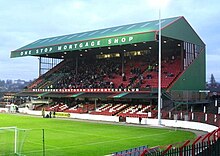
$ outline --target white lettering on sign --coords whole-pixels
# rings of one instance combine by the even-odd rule
[[[74,48],[76,49],[78,44],[74,44]]]
[[[44,91],[49,92],[101,92],[99,93],[106,92],[136,92],[141,91],[137,88],[129,89],[112,89],[100,88],[102,89],[98,88],[97,89],[95,88],[93,89],[32,89],[32,91],[36,92],[40,92]]]
[[[124,42],[122,43],[126,42],[126,38],[123,37],[121,40],[121,42]]]
[[[131,35],[129,38],[129,42],[133,40],[133,37]]]
[[[83,43],[80,43],[79,46],[81,49],[83,47]]]
[[[73,45],[69,45],[69,49],[72,49],[73,47]]]
[[[114,43],[118,43],[119,42],[118,38],[114,40]]]
[[[92,48],[95,44],[95,42],[93,40],[91,43]]]
[[[88,41],[87,43],[86,41],[85,47],[88,47],[89,45]]]
[[[69,44],[53,46],[50,47],[40,48],[33,50],[33,53],[32,50],[21,51],[20,54],[20,56],[30,55],[35,54],[52,52],[63,51],[74,50],[86,48],[91,47],[96,47],[109,45],[114,44],[123,44],[131,42],[135,39],[134,38],[133,36],[126,36],[122,37],[118,37],[106,39],[101,40],[97,40],[82,42]]]
[[[67,49],[67,45],[64,45],[63,48],[65,51]]]
[[[112,42],[110,38],[108,41],[108,44],[111,44]]]
[[[58,49],[59,51],[62,50],[62,46],[58,46]]]

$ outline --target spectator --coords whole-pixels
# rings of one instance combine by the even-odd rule
[[[122,81],[126,81],[126,78],[125,73],[122,73]]]
[[[45,118],[45,108],[42,108],[42,117]]]

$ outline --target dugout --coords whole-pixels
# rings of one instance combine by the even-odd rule
[[[39,57],[39,78],[33,82],[30,86],[20,94],[32,94],[43,97],[67,97],[78,98],[82,97],[87,98],[99,97],[105,99],[111,98],[112,99],[130,100],[139,99],[148,99],[148,97],[156,98],[155,94],[157,91],[157,81],[158,77],[154,75],[154,82],[147,81],[146,85],[135,87],[119,89],[115,88],[108,89],[104,88],[93,88],[61,89],[50,87],[54,84],[49,85],[49,81],[44,82],[46,76],[52,74],[54,70],[66,60],[71,60],[71,62],[75,62],[73,66],[78,69],[80,65],[79,62],[82,60],[86,61],[89,60],[104,59],[108,60],[112,59],[121,61],[120,72],[122,73],[126,72],[126,66],[124,62],[130,59],[134,59],[134,62],[145,59],[149,61],[158,60],[158,20],[150,21],[125,25],[102,29],[79,33],[52,37],[40,39],[11,52],[11,58],[23,57],[28,56]],[[178,72],[174,74],[168,75],[169,79],[166,74],[162,75],[162,85],[164,98],[171,99],[171,92],[191,90],[195,92],[205,89],[206,57],[205,44],[183,16],[178,17],[168,18],[161,20],[162,44],[162,61],[166,62],[178,58]],[[170,64],[167,70],[173,68]],[[147,74],[142,74],[147,77]],[[151,85],[147,86],[148,82]],[[134,95],[138,92],[137,96]]]

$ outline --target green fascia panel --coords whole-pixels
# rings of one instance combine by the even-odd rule
[[[41,97],[50,93],[51,92],[45,92],[37,95],[39,96],[40,97]]]
[[[105,38],[91,40],[85,41],[76,42],[72,43],[66,43],[59,45],[50,45],[43,47],[25,50],[21,50],[13,51],[11,53],[11,58],[17,57],[30,56],[39,56],[39,55],[55,53],[67,51],[71,51],[73,52],[77,50],[87,49],[94,48],[105,47],[110,46],[123,45],[136,43],[143,42],[154,41],[155,39],[155,32],[149,32],[147,33],[134,34],[128,35],[120,36]]]
[[[128,94],[130,92],[123,92],[125,93],[121,93],[117,95],[113,96],[113,98],[120,98]]]
[[[171,88],[170,90],[205,90],[206,80],[206,56],[205,51],[204,51],[200,53],[200,54],[194,61],[184,72],[181,76],[175,83]]]
[[[174,102],[176,106],[177,105],[181,105],[179,104],[186,105],[188,104],[189,106],[189,104],[192,105],[202,104],[206,104],[210,102],[208,101],[195,102],[197,101],[194,102],[192,101],[185,102],[181,101],[182,102]]]
[[[187,42],[192,43],[205,47],[205,45],[204,43],[194,30],[186,20],[184,17],[179,17],[179,19],[175,21],[168,26],[167,26],[162,29],[162,34],[163,36],[172,38]]]
[[[70,97],[74,97],[74,98],[83,94],[85,93],[83,92],[79,92],[81,93],[77,93],[69,96]]]

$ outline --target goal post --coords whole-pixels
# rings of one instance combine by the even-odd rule
[[[20,129],[16,127],[0,127],[0,147],[1,145],[0,151],[0,155],[17,155],[21,156],[22,154],[22,150],[25,138],[26,138],[27,134],[27,130],[25,129]]]

